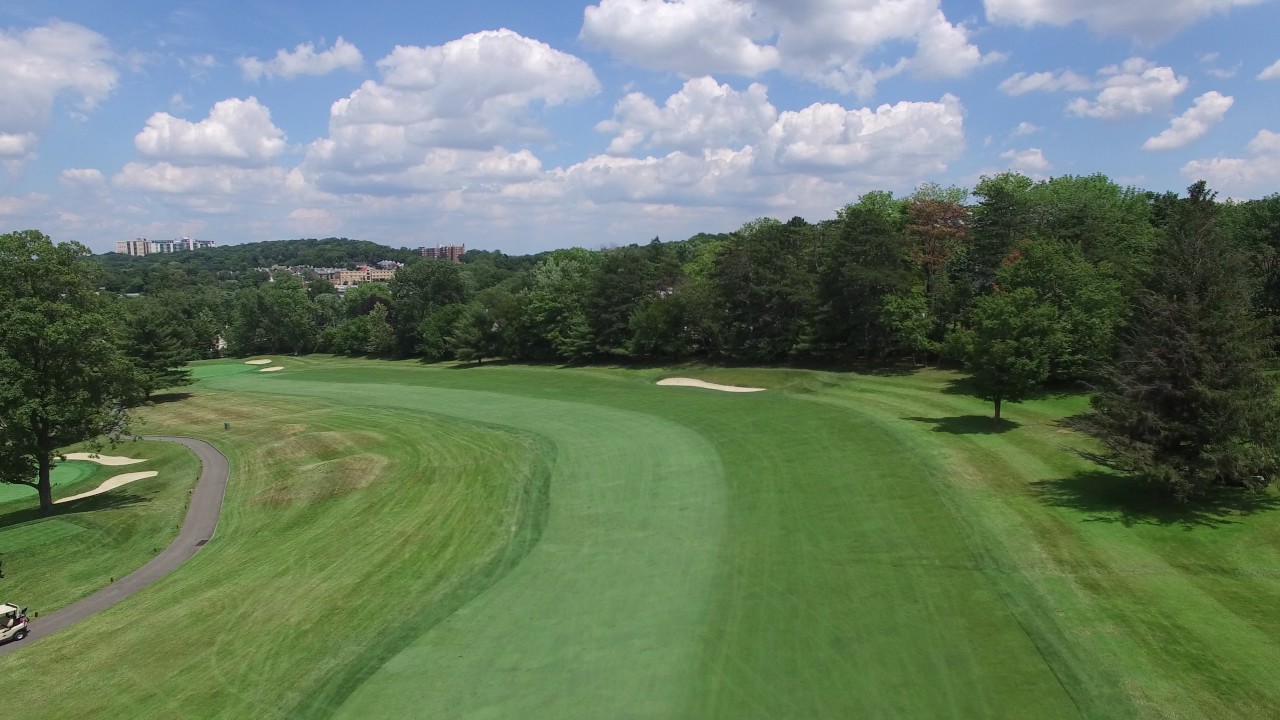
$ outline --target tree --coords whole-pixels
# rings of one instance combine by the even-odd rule
[[[51,514],[53,507],[50,474],[59,447],[103,436],[116,437],[126,429],[129,403],[140,396],[140,386],[132,365],[120,349],[108,307],[109,296],[98,293],[92,267],[85,261],[90,251],[77,243],[56,244],[36,230],[0,235],[0,263],[7,271],[6,282],[0,285],[0,482],[24,485],[37,489],[42,514]]]
[[[1267,326],[1250,305],[1251,283],[1246,251],[1216,227],[1217,206],[1202,182],[1189,187],[1189,196],[1176,207],[1142,288],[1136,295],[1130,321],[1120,336],[1118,359],[1103,369],[1087,427],[1107,448],[1097,459],[1108,466],[1132,474],[1179,502],[1203,496],[1216,486],[1238,486],[1257,489],[1269,483],[1279,464],[1276,453],[1280,443],[1280,409],[1276,399],[1277,382],[1269,371],[1274,353]]]
[[[368,327],[368,340],[364,350],[368,353],[375,356],[386,356],[391,354],[395,347],[395,330],[388,321],[388,312],[386,306],[380,302],[375,304],[371,311],[363,317]]]
[[[907,217],[906,234],[908,256],[921,272],[927,309],[933,321],[931,339],[938,340],[941,332],[957,314],[957,298],[963,303],[968,297],[968,287],[956,287],[952,275],[964,262],[964,256],[968,248],[970,224],[970,208],[963,204],[964,192],[954,188],[944,190],[935,185],[925,185],[920,188],[907,203],[906,212]]]
[[[464,307],[453,328],[453,332],[449,339],[457,359],[464,361],[474,360],[480,365],[485,357],[492,357],[497,354],[496,345],[500,328],[493,318],[492,311],[478,302],[474,302]]]
[[[440,313],[444,308],[463,303],[467,297],[467,286],[459,265],[428,259],[419,259],[398,270],[389,287],[395,310],[394,317],[400,354],[406,356],[421,352],[431,359],[439,359],[441,329],[450,326],[439,321],[432,321],[430,316]],[[447,318],[444,323],[451,322],[453,318]]]
[[[994,421],[1000,422],[1002,402],[1019,402],[1040,387],[1048,376],[1050,351],[1054,341],[1056,313],[1052,307],[1042,303],[1031,289],[1020,289],[1010,293],[999,292],[979,298],[974,304],[966,366],[981,398],[994,402]]]
[[[904,234],[905,203],[894,200],[890,193],[874,192],[862,196],[856,204],[848,205],[840,211],[838,220],[830,226],[832,237],[823,246],[824,256],[818,276],[817,336],[827,353],[836,356],[847,355],[880,361],[893,349],[894,319],[903,316],[884,312],[892,296],[911,294],[911,279]],[[925,332],[933,326],[929,318]]]
[[[194,359],[193,354],[182,342],[182,319],[160,303],[147,299],[140,299],[127,307],[124,328],[125,349],[136,365],[144,399],[148,399],[156,390],[182,386],[191,384],[191,371],[184,367],[187,361]]]
[[[1054,308],[1057,315],[1055,326],[1060,330],[1050,358],[1050,379],[1062,383],[1088,381],[1102,363],[1110,360],[1114,349],[1116,330],[1127,311],[1127,302],[1121,280],[1105,267],[1096,266],[1088,262],[1076,246],[1055,240],[1023,241],[1006,260],[998,275],[998,287],[1006,291],[1026,288],[1034,291],[1039,299]]]

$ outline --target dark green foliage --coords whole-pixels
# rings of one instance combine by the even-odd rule
[[[903,224],[902,203],[894,200],[889,193],[868,193],[855,204],[843,208],[836,223],[821,225],[823,255],[818,276],[818,354],[879,361],[888,357],[893,348],[892,319],[885,312],[889,297],[909,293],[912,283],[912,275],[908,266]]]
[[[143,398],[147,399],[158,390],[188,385],[192,382],[190,371],[184,367],[187,361],[198,358],[182,340],[184,333],[183,319],[170,307],[152,299],[140,299],[125,307],[124,336],[124,350],[134,361]]]
[[[390,295],[394,305],[398,355],[407,356],[421,352],[436,359],[442,357],[438,342],[445,326],[430,322],[428,318],[447,307],[462,303],[468,296],[466,279],[460,266],[451,263],[431,260],[417,260],[400,269],[390,284]]]
[[[1116,329],[1126,316],[1127,304],[1121,281],[1106,269],[1089,263],[1077,247],[1054,240],[1024,241],[1007,258],[997,277],[998,287],[1007,291],[1027,289],[1055,310],[1056,341],[1050,349],[1050,378],[1060,383],[1090,380],[1099,364],[1111,358],[1114,351]]]
[[[1005,173],[992,177],[983,177],[974,189],[974,194],[979,200],[972,212],[971,248],[967,255],[966,269],[970,280],[979,288],[988,288],[993,284],[1002,264],[1019,243],[1028,239],[1037,230],[1036,205],[1032,196],[1034,184],[1030,178],[1017,173]]]
[[[1250,305],[1250,272],[1247,252],[1216,226],[1218,209],[1202,182],[1190,188],[1190,197],[1179,202],[1142,288],[1136,295],[1131,320],[1120,335],[1117,359],[1107,365],[1099,383],[1089,430],[1107,447],[1101,459],[1113,467],[1137,476],[1164,494],[1182,501],[1204,495],[1216,486],[1264,487],[1276,473],[1280,431],[1275,379],[1270,370],[1274,355],[1268,329]]]
[[[474,361],[479,365],[485,358],[497,356],[500,338],[500,326],[496,321],[492,309],[478,302],[465,306],[455,322],[448,341],[456,357],[465,362]]]
[[[1051,347],[1056,343],[1056,313],[1052,307],[1040,301],[1035,292],[1027,287],[1010,292],[999,292],[979,298],[972,310],[972,327],[965,342],[968,347],[966,366],[979,396],[994,403],[994,420],[1000,422],[1002,402],[1018,402],[1025,399],[1040,387],[1048,376]]]
[[[235,296],[232,323],[227,333],[230,352],[240,356],[261,353],[296,353],[311,352],[318,335],[313,306],[301,281],[292,276],[281,274],[277,279],[259,288],[241,289]]]
[[[810,251],[803,242],[808,236],[804,229],[786,225],[765,217],[749,223],[719,246],[707,279],[712,301],[710,324],[716,324],[716,340],[713,350],[721,356],[759,362],[774,362],[795,356],[807,333],[806,321],[812,321],[816,299],[816,285],[811,263],[805,263]]]
[[[86,261],[88,250],[77,243],[56,244],[36,230],[0,235],[0,265],[6,269],[6,282],[0,285],[0,482],[24,484],[38,489],[42,513],[49,514],[53,507],[49,473],[56,450],[69,444],[124,432],[128,419],[126,408],[145,392],[132,362],[123,354],[110,296],[97,292],[95,268]]]

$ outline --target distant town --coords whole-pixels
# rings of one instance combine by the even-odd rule
[[[318,267],[307,265],[276,265],[254,269],[268,273],[273,277],[278,273],[286,273],[308,280],[316,279],[329,281],[340,293],[351,287],[371,282],[386,282],[394,279],[397,270],[405,264],[392,260],[382,260],[369,264],[361,264],[354,268]],[[183,237],[175,240],[156,241],[143,238],[116,242],[116,252],[123,255],[138,257],[150,255],[211,249],[217,246],[214,241]],[[438,245],[434,247],[419,247],[415,251],[424,258],[459,264],[465,251],[465,245]]]

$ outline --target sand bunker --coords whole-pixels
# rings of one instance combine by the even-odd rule
[[[695,379],[687,378],[667,378],[657,382],[658,385],[663,386],[695,387],[726,392],[741,393],[747,393],[764,391],[766,388],[758,388],[735,386],[731,386],[707,382]]]
[[[270,359],[254,359],[256,360],[245,361],[244,365],[245,364],[254,365],[264,365],[269,364],[273,361]]]
[[[129,473],[115,476],[105,481],[99,486],[93,490],[69,497],[58,500],[55,503],[62,503],[80,499],[100,494],[138,480],[154,477],[158,475],[158,471],[148,471],[144,472]]]
[[[78,452],[74,453],[66,453],[65,460],[71,460],[88,461],[107,466],[115,466],[135,464],[146,461],[143,459],[137,459],[121,456],[101,455],[93,453]]]
[[[275,366],[259,370],[259,372],[271,372],[280,371],[284,369],[282,366]]]

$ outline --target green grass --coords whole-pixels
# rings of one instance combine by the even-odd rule
[[[1270,673],[1280,659],[1280,523],[1274,512],[1228,503],[1190,513],[1152,506],[1071,451],[1088,444],[1060,421],[1086,407],[1082,397],[1051,398],[1009,407],[1002,426],[989,421],[989,406],[964,394],[957,375],[932,370],[892,377],[735,368],[583,369],[489,365],[473,368],[319,358],[282,358],[286,371],[262,375],[237,361],[200,364],[191,397],[148,410],[149,430],[205,436],[228,452],[234,472],[217,537],[184,568],[120,606],[0,663],[5,678],[43,687],[42,701],[13,709],[13,717],[553,717],[557,718],[1264,717],[1280,715],[1280,682]],[[681,375],[772,390],[746,396],[652,385],[657,378]],[[78,541],[50,529],[48,546]]]
[[[171,444],[134,441],[103,452],[144,459],[144,463],[114,467],[79,461],[60,462],[52,471],[55,499],[92,490],[106,479],[125,472],[157,471],[157,477],[140,480],[100,495],[55,505],[55,516],[41,518],[34,490],[0,503],[0,553],[4,559],[6,577],[0,583],[0,600],[16,602],[43,614],[71,604],[140,567],[169,544],[176,535],[186,509],[189,493],[199,473],[199,462],[188,450]]]
[[[108,469],[94,463],[85,461],[67,461],[58,463],[50,470],[50,483],[56,489],[55,498],[69,487],[74,486],[92,478],[99,481],[110,476],[104,471]],[[37,491],[27,486],[11,484],[0,484],[0,512],[3,512],[5,504],[15,500],[32,500],[38,498]],[[85,483],[87,487],[93,488],[93,484]],[[21,503],[22,507],[29,503]]]

